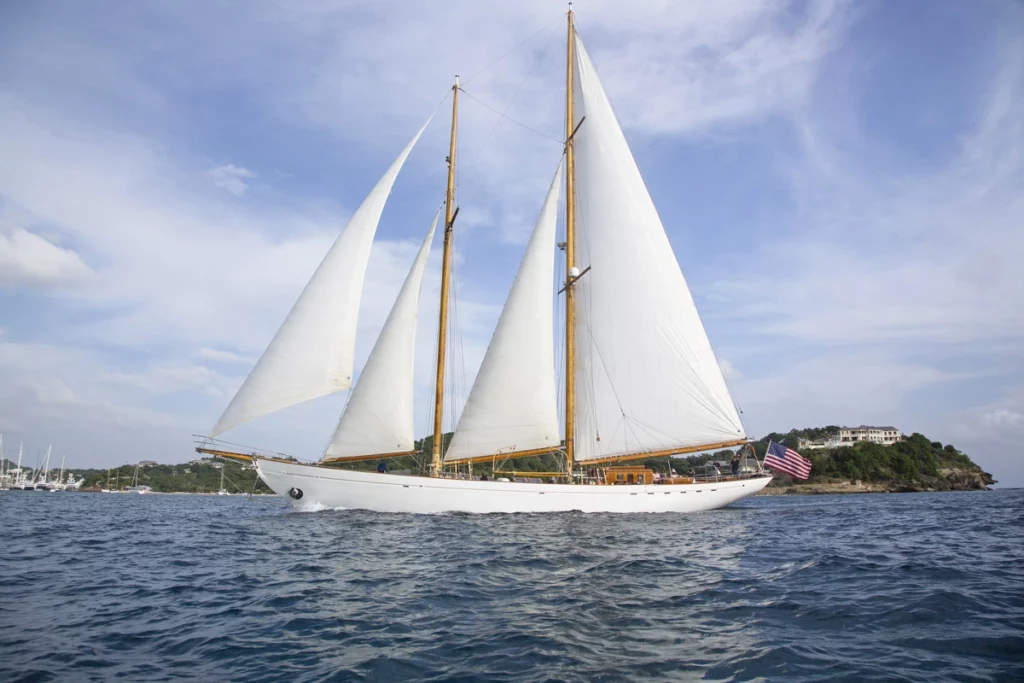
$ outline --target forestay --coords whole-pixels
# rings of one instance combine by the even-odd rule
[[[555,373],[553,329],[554,246],[561,171],[560,165],[548,192],[540,215],[445,457],[445,463],[481,456],[547,447],[558,448],[560,441]]]
[[[576,284],[576,369],[577,427],[575,437],[575,458],[582,461],[610,456],[704,445],[745,438],[743,426],[663,226],[587,52],[577,36],[575,92],[576,122],[586,117],[575,136],[577,202],[576,207],[576,266],[592,269]]]
[[[424,124],[362,203],[320,264],[271,342],[210,433],[214,437],[245,422],[310,399],[347,389],[351,386],[358,312],[370,250],[380,217],[395,180],[408,155],[425,128]]]
[[[421,286],[439,213],[434,219],[352,393],[324,456],[334,458],[411,451],[414,445],[414,399],[413,395],[416,328]]]

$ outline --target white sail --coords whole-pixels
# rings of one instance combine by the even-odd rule
[[[586,117],[575,137],[577,194],[576,217],[576,267],[592,269],[576,285],[576,400],[578,405],[574,456],[581,461],[623,454],[711,444],[745,438],[743,426],[663,226],[589,56],[576,37],[575,123]]]
[[[311,399],[347,389],[351,386],[358,312],[371,246],[383,208],[397,176],[410,152],[428,123],[429,118],[368,195],[330,249],[258,362],[210,433],[214,437],[247,421]]]
[[[553,286],[554,248],[561,170],[560,165],[548,192],[534,231],[446,454],[445,462],[515,450],[519,451],[547,447],[557,448],[560,442],[554,357],[553,320]]]
[[[416,327],[421,286],[438,218],[438,212],[420,248],[390,313],[363,369],[324,456],[332,458],[411,451],[414,446],[414,405],[413,398]]]

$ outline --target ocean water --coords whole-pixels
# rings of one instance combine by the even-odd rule
[[[911,681],[1024,681],[1024,490],[961,493],[753,498],[725,510],[693,515],[386,515],[355,511],[294,512],[277,498],[0,492],[0,681],[92,680],[307,681],[618,681],[622,680]]]

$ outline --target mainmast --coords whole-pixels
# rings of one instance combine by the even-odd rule
[[[450,257],[453,223],[455,215],[454,202],[454,186],[456,155],[457,123],[459,85],[457,74],[452,88],[453,94],[452,118],[449,155],[447,159],[448,169],[443,247],[438,338],[438,349],[435,395],[434,425],[432,451],[431,476],[436,477],[440,476],[441,466],[442,430],[447,321],[450,272]]]
[[[565,444],[566,468],[571,482],[574,466],[574,436],[575,386],[574,375],[575,353],[574,318],[574,280],[579,276],[574,261],[574,144],[572,139],[574,131],[573,94],[574,31],[573,14],[570,2],[568,14],[568,36],[567,45],[565,153],[566,157],[566,241],[565,246],[566,264],[565,363],[566,374],[565,399]]]

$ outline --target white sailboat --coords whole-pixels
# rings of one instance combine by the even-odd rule
[[[225,488],[224,484],[225,476],[224,470],[224,466],[222,463],[220,469],[221,470],[220,483],[217,493],[218,496],[229,496],[230,492]]]
[[[144,485],[140,485],[138,482],[140,464],[137,464],[135,468],[131,486],[125,487],[124,491],[139,494],[147,494],[152,491],[151,487]]]
[[[41,472],[38,472],[34,483],[34,490],[39,491],[53,491],[53,484],[48,481],[49,467],[49,463],[52,452],[52,445],[49,445],[46,453],[41,470]]]
[[[23,442],[19,444],[19,450],[17,466],[12,474],[11,490],[18,490],[22,491],[29,490],[35,490],[34,480],[32,476],[26,476],[22,469],[23,451]]]
[[[11,483],[11,477],[4,453],[2,445],[3,441],[3,434],[0,432],[0,491],[9,490]]]
[[[449,448],[443,453],[442,423],[451,238],[455,216],[454,187],[459,85],[454,83],[445,217],[433,440],[429,476],[401,476],[336,468],[337,464],[413,454],[412,371],[417,296],[434,227],[423,244],[322,459],[316,464],[236,453],[204,441],[197,451],[254,462],[261,478],[276,492],[298,503],[391,512],[690,512],[722,507],[761,490],[772,478],[765,473],[706,481],[680,477],[655,480],[651,469],[621,463],[747,445],[746,433],[661,222],[592,63],[575,29],[571,9],[568,18],[565,150]],[[210,434],[211,438],[241,422],[351,385],[356,314],[371,243],[387,194],[421,130],[386,173],[337,240],[263,356]],[[519,482],[514,471],[496,480],[473,480],[474,463],[486,463],[498,474],[510,459],[555,453],[564,460],[564,468]],[[565,412],[560,426],[554,352],[553,291],[565,294]],[[554,283],[555,234],[563,166],[565,179],[565,281]],[[333,283],[330,305],[318,292],[325,282]]]

